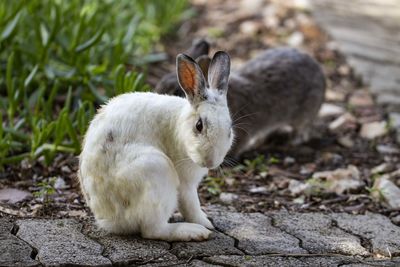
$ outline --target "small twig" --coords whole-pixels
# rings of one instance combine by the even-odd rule
[[[0,207],[0,212],[10,215],[23,217],[27,217],[30,216],[26,213],[19,210],[15,210],[1,206]]]
[[[169,250],[168,250],[161,254],[148,260],[141,262],[140,263],[140,264],[144,264],[143,265],[151,262],[160,258],[164,256],[172,251],[178,247],[174,247],[176,248],[173,248]]]
[[[385,248],[387,249],[390,259],[392,259],[392,255],[391,252],[388,247]]]
[[[192,260],[194,256],[193,255],[191,256],[187,259],[186,264],[189,264],[191,260]]]

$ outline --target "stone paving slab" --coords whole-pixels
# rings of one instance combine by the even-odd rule
[[[111,261],[102,255],[103,249],[101,245],[87,237],[81,233],[82,225],[73,220],[20,220],[15,223],[19,228],[17,234],[18,237],[26,242],[31,246],[35,248],[38,252],[36,259],[46,266],[68,265],[93,266],[106,266],[111,264]]]
[[[308,252],[300,247],[298,239],[282,231],[272,225],[271,218],[259,213],[246,214],[230,212],[226,212],[222,214],[211,213],[215,227],[226,234],[238,240],[238,248],[248,254],[255,255],[259,255],[269,253],[277,253],[281,252],[288,253],[306,253]]]
[[[295,213],[291,214],[277,213],[273,215],[275,226],[296,237],[302,241],[301,246],[305,249],[312,253],[335,253],[349,255],[359,255],[366,256],[369,254],[368,250],[361,245],[361,240],[356,236],[346,232],[333,225],[333,221],[328,215],[317,213]]]
[[[378,214],[358,215],[340,214],[336,214],[331,216],[336,222],[338,227],[352,233],[365,239],[369,243],[365,245],[370,247],[371,251],[375,254],[383,255],[388,257],[393,256],[400,256],[400,228],[396,226],[385,216]]]
[[[208,256],[221,255],[241,255],[245,254],[242,251],[235,247],[235,241],[233,238],[226,235],[222,233],[217,232],[213,234],[211,241],[205,242],[178,242],[173,244],[171,251],[180,258],[187,259],[191,258]]]
[[[298,257],[300,256],[293,257],[271,256],[216,256],[214,257],[204,258],[203,261],[211,265],[203,265],[199,262],[197,266],[235,266],[240,267],[244,266],[248,267],[269,266],[273,267],[278,266],[306,267],[313,266],[335,266],[358,267],[381,266],[399,266],[400,262],[400,258],[396,258],[391,260],[385,260],[363,259],[347,256],[328,256]]]
[[[35,256],[35,251],[25,242],[21,240],[12,234],[13,223],[6,219],[0,219],[0,266],[38,266],[39,262],[31,258]]]
[[[252,266],[256,267],[261,266],[271,267],[280,266],[294,266],[298,267],[319,266],[337,266],[357,262],[355,259],[342,257],[329,257],[331,256],[323,257],[293,257],[271,256],[214,256],[216,257],[205,258],[204,261],[211,264],[215,264],[219,266]]]
[[[91,238],[103,246],[104,250],[102,254],[103,256],[108,258],[113,264],[125,265],[134,264],[144,264],[148,262],[158,263],[159,262],[170,262],[177,263],[178,259],[176,256],[169,252],[171,245],[166,242],[141,239],[141,238],[134,236],[119,236],[106,233],[102,231],[98,231],[94,230],[86,234]]]
[[[395,225],[386,217],[378,214],[352,215],[341,213],[324,214],[318,213],[295,213],[284,211],[265,214],[255,213],[241,213],[212,208],[209,214],[217,229],[210,240],[203,242],[169,242],[145,240],[133,235],[123,236],[108,234],[96,228],[92,222],[81,223],[72,219],[56,219],[52,220],[36,219],[19,220],[12,222],[0,218],[0,266],[130,266],[281,266],[400,266],[400,227]]]
[[[366,261],[359,263],[353,263],[341,265],[341,266],[350,267],[372,267],[379,266],[384,267],[382,266],[389,267],[396,267],[400,266],[400,259],[391,259],[393,260],[388,261],[390,260],[370,261]]]

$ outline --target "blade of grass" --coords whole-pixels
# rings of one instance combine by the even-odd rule
[[[15,29],[21,16],[21,12],[18,12],[15,16],[7,25],[3,31],[0,38],[0,41],[3,41],[7,39],[11,36]]]
[[[101,95],[98,91],[97,89],[92,82],[89,82],[88,85],[89,88],[92,93],[97,99],[99,101],[102,103],[104,103],[108,101],[108,97],[106,96]]]
[[[24,153],[22,154],[21,154],[9,157],[1,158],[0,159],[0,165],[3,165],[17,163],[21,161],[26,158],[28,158],[30,157],[30,153]]]
[[[77,46],[75,49],[76,54],[77,53],[80,53],[88,49],[93,46],[100,41],[101,38],[104,33],[104,29],[99,29],[101,30],[97,31],[95,35],[91,38],[82,44]]]
[[[39,66],[36,64],[28,76],[25,80],[24,83],[24,87],[28,87],[28,86],[36,74],[38,70]]]

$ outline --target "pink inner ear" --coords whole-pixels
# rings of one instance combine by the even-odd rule
[[[179,64],[179,74],[180,82],[184,90],[188,92],[188,93],[195,94],[196,82],[195,78],[196,72],[195,67],[191,64],[187,62],[183,61],[182,60]]]

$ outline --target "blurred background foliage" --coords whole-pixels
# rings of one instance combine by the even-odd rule
[[[168,34],[177,22],[190,14],[186,0],[122,0],[118,1],[108,0],[0,0],[0,166],[19,162],[24,159],[34,159],[43,156],[46,163],[50,164],[56,153],[79,153],[81,140],[95,111],[96,106],[105,102],[108,98],[126,92],[148,90],[145,80],[146,64],[160,59],[160,54],[153,53],[154,47],[164,35]]]

